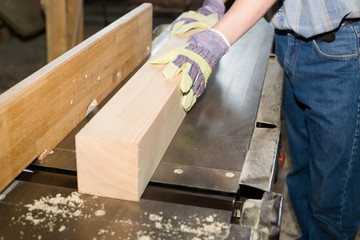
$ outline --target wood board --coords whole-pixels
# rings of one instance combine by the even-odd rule
[[[76,151],[78,184],[79,192],[108,197],[135,201],[139,200],[151,177],[186,114],[181,105],[182,94],[179,88],[181,74],[167,81],[162,75],[163,66],[156,66],[146,63],[113,97],[76,136]],[[174,36],[165,43],[156,55],[163,53],[177,47],[185,45],[189,35],[194,32],[190,32],[180,37]]]
[[[45,155],[59,143],[81,120],[85,118],[88,107],[94,99],[99,103],[150,54],[152,37],[152,4],[143,4],[75,47],[5,92],[0,97],[0,191],[6,187],[18,174],[40,155]]]
[[[45,9],[46,23],[47,50],[48,62],[52,61],[64,53],[68,50],[72,48],[83,40],[83,0],[45,0],[44,9]]]

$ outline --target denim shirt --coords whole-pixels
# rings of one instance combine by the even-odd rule
[[[285,30],[291,30],[302,36],[308,38],[323,33],[331,31],[339,27],[344,19],[360,18],[360,0],[285,0],[283,1],[279,0],[277,6],[275,6],[277,9],[276,13],[272,16],[271,21],[274,26],[278,29]]]

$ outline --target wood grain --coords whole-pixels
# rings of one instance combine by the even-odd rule
[[[83,7],[83,0],[67,0],[67,26],[68,40],[67,38],[68,49],[70,49],[83,41],[83,25],[84,20]]]
[[[83,38],[83,0],[45,0],[46,26],[47,48],[47,52],[48,62],[49,62],[55,59],[78,44],[82,42]]]
[[[152,175],[186,114],[181,105],[182,94],[179,88],[180,74],[169,81],[162,76],[163,66],[154,66],[146,63],[129,81],[122,89],[116,93],[113,97],[76,136],[76,149],[78,186],[79,192],[109,197],[135,201],[139,200]],[[159,54],[177,47],[184,46],[188,38],[189,33],[180,37],[171,37],[159,51]]]
[[[124,16],[64,54],[7,91],[0,96],[0,190],[4,189],[19,173],[41,154],[49,152],[84,118],[88,107],[92,100],[96,99],[98,103],[103,99],[148,56],[151,50],[152,30],[152,4],[143,4],[128,14]]]
[[[50,62],[69,50],[68,45],[67,33],[68,29],[67,24],[67,13],[66,9],[67,7],[66,0],[45,0],[45,5],[46,27],[47,49],[47,54],[48,62]]]

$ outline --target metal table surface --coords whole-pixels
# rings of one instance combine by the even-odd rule
[[[0,201],[0,240],[11,239],[139,239],[143,240],[154,239],[251,239],[254,232],[251,228],[230,224],[231,211],[227,211],[208,208],[203,208],[143,199],[139,202],[124,201],[87,195],[80,195],[73,189],[19,181],[14,181],[10,192]]]
[[[237,42],[232,46],[230,50],[220,61],[210,78],[205,92],[187,115],[178,130],[154,174],[151,181],[177,185],[229,192],[237,192],[241,170],[247,153],[253,131],[266,69],[272,45],[274,30],[263,18],[256,25],[252,28]],[[175,169],[180,169],[182,174],[173,173]]]

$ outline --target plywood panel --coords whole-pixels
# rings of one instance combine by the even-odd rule
[[[85,116],[89,104],[95,99],[99,102],[103,99],[131,72],[148,56],[151,50],[152,30],[152,4],[144,4],[121,18],[64,54],[7,91],[0,96],[0,190],[7,186],[24,168],[40,155],[44,155],[57,145]]]
[[[168,81],[162,77],[163,66],[154,66],[146,63],[129,81],[97,114],[76,136],[76,149],[79,192],[115,198],[138,201],[152,175],[186,114],[181,105],[182,94],[179,88],[180,75]],[[159,54],[177,47],[183,46],[186,42],[190,33],[183,36],[170,38],[159,51]]]

